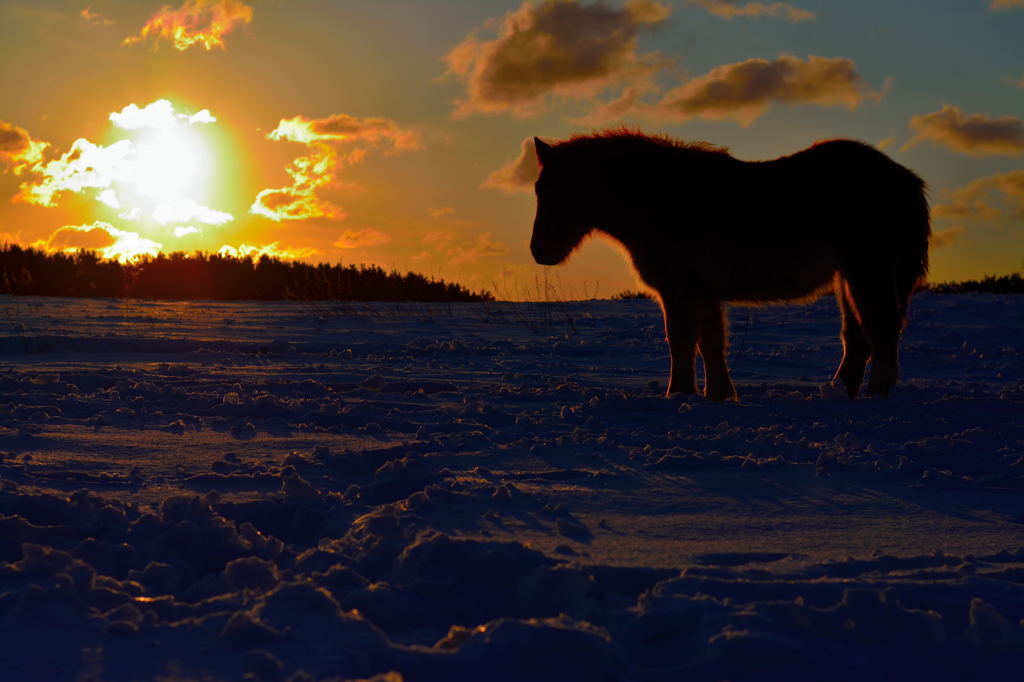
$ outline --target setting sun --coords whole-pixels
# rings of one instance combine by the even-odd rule
[[[204,227],[219,227],[233,220],[233,214],[209,206],[206,202],[218,200],[210,188],[220,186],[216,177],[218,165],[203,130],[218,121],[206,108],[190,114],[178,110],[168,99],[159,99],[140,107],[133,103],[109,114],[111,143],[104,145],[82,138],[76,139],[68,152],[48,162],[38,162],[30,168],[36,177],[22,183],[17,199],[26,203],[53,207],[66,195],[78,195],[95,200],[98,220],[90,225],[65,226],[61,239],[40,245],[71,251],[79,249],[99,249],[105,256],[126,260],[166,249],[168,237],[180,238],[202,234]],[[113,227],[112,220],[117,220],[123,227]]]
[[[192,132],[172,129],[157,132],[151,138],[142,140],[139,144],[139,152],[135,161],[136,176],[133,183],[140,193],[164,203],[184,198],[201,186],[201,181],[211,163],[207,149],[197,135]]]

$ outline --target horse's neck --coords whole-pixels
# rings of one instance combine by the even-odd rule
[[[614,174],[605,177],[591,189],[593,217],[596,229],[608,235],[628,248],[638,246],[649,238],[649,232],[659,229],[652,221],[654,214],[665,214],[664,203],[675,203],[680,187],[670,191],[671,174],[663,168],[654,168],[639,164],[635,167],[624,167]]]

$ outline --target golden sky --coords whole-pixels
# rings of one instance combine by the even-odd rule
[[[1019,271],[1024,263],[1024,47],[1024,0],[886,1],[607,0],[458,1],[188,0],[181,2],[16,0],[0,4],[0,50],[5,76],[0,82],[0,240],[55,250],[91,248],[113,258],[194,249],[344,263],[370,263],[433,274],[512,298],[536,297],[538,279],[557,276],[560,296],[608,295],[636,284],[619,252],[593,239],[565,266],[551,272],[533,264],[527,247],[534,213],[532,136],[554,139],[621,124],[726,146],[740,159],[765,159],[791,153],[822,139],[844,136],[874,144],[924,177],[930,187],[934,224],[932,279],[943,280]]]

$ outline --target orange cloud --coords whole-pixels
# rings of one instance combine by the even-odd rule
[[[37,242],[31,245],[44,250],[71,252],[81,250],[97,251],[105,258],[127,262],[145,255],[156,255],[162,248],[162,244],[145,238],[137,233],[121,230],[104,221],[97,221],[90,225],[74,225],[64,226],[55,231],[47,240]]]
[[[455,213],[455,209],[452,207],[428,207],[427,210],[432,219],[438,220],[448,215],[451,215]]]
[[[510,160],[503,166],[490,174],[480,187],[499,189],[509,193],[532,191],[533,185],[539,174],[539,162],[536,155],[536,147],[533,137],[527,137],[522,141],[519,155],[515,158]]]
[[[475,262],[481,258],[501,256],[509,252],[505,243],[493,241],[491,233],[485,233],[478,236],[476,241],[467,246],[456,247],[449,252],[453,255],[448,262],[452,264],[465,264]]]
[[[918,133],[904,145],[903,150],[927,140],[943,145],[955,151],[974,156],[1001,155],[1016,155],[1024,153],[1024,119],[1008,116],[993,118],[980,114],[967,115],[956,106],[944,105],[939,111],[912,117],[909,126]]]
[[[937,231],[933,231],[930,238],[930,244],[931,248],[939,249],[948,247],[960,240],[964,232],[963,226],[956,226],[948,229]]]
[[[420,145],[418,135],[413,131],[400,128],[395,121],[381,117],[372,117],[360,118],[344,114],[337,114],[321,119],[307,119],[301,116],[281,120],[277,128],[267,136],[272,140],[287,140],[308,144],[321,141],[338,142],[368,142],[374,144],[384,143],[394,151],[418,149]]]
[[[42,161],[44,151],[49,145],[48,143],[32,139],[28,132],[24,129],[9,123],[0,121],[0,171],[9,170],[14,174],[18,175]]]
[[[947,217],[994,221],[1003,220],[1024,221],[1024,170],[1019,169],[1003,173],[999,173],[977,179],[950,193],[948,202],[933,207],[933,215],[940,217]]]
[[[456,233],[449,231],[432,231],[425,234],[421,237],[421,242],[425,244],[437,245],[452,242],[456,237]]]
[[[361,230],[356,230],[346,229],[339,238],[333,245],[337,248],[345,249],[364,248],[380,245],[390,242],[391,238],[386,234],[374,228],[366,228]]]
[[[80,12],[80,16],[89,23],[95,25],[110,25],[114,23],[113,20],[106,17],[101,13],[97,12],[93,12],[89,6],[87,6]]]
[[[271,140],[301,143],[308,147],[308,153],[293,160],[285,169],[292,179],[291,187],[264,189],[259,192],[250,208],[250,212],[278,222],[323,217],[336,220],[344,219],[346,215],[342,208],[318,196],[317,191],[334,183],[338,171],[343,164],[351,165],[357,163],[365,156],[366,148],[357,146],[348,149],[344,157],[338,155],[341,145],[365,143],[384,148],[385,152],[395,153],[420,147],[419,139],[415,132],[401,128],[392,120],[378,117],[360,118],[338,113],[324,119],[310,119],[300,116],[280,120],[278,126],[266,137]]]
[[[670,5],[653,0],[628,0],[622,9],[612,8],[603,3],[585,4],[579,0],[543,0],[536,3],[528,1],[504,16],[494,40],[481,40],[479,28],[468,35],[446,55],[447,72],[466,83],[468,97],[456,103],[455,115],[464,116],[476,112],[509,112],[522,118],[542,111],[549,96],[592,97],[614,85],[645,80],[666,61],[656,55],[639,55],[636,50],[638,33],[664,23],[671,11]]]
[[[788,20],[795,22],[805,20],[815,19],[817,15],[813,12],[803,10],[781,2],[766,4],[759,2],[750,2],[740,5],[734,0],[689,0],[691,4],[697,4],[703,7],[714,16],[726,19],[742,17],[777,16],[783,13]]]
[[[311,247],[293,248],[281,248],[278,241],[261,246],[242,243],[238,247],[226,244],[218,250],[219,254],[237,258],[248,257],[258,260],[264,256],[286,260],[294,260],[312,257],[319,253],[317,249]]]
[[[127,171],[132,150],[132,141],[122,140],[106,147],[95,144],[83,138],[74,141],[70,150],[58,158],[45,163],[40,162],[32,166],[31,171],[38,176],[35,180],[23,183],[14,200],[37,205],[51,207],[56,205],[55,198],[66,192],[79,193],[86,189],[108,189],[114,182],[130,180]]]
[[[138,34],[124,39],[121,45],[128,45],[150,39],[157,45],[161,39],[171,42],[176,50],[183,51],[197,44],[209,51],[215,47],[225,49],[223,37],[237,27],[252,22],[253,9],[239,0],[185,0],[181,7],[174,9],[169,6],[162,7],[140,30]]]
[[[1014,8],[1024,8],[1024,0],[991,0],[989,7],[993,10],[1010,10]]]
[[[455,265],[472,263],[482,258],[496,257],[508,253],[509,249],[503,242],[493,240],[493,234],[489,232],[480,234],[473,238],[465,238],[450,230],[428,231],[420,236],[420,241],[427,250],[416,254],[411,258],[417,261],[429,258]],[[465,221],[461,226],[466,229],[479,229],[483,223]]]
[[[693,118],[716,119],[733,119],[746,126],[762,115],[774,104],[813,104],[824,107],[839,106],[855,109],[866,99],[879,99],[883,93],[870,91],[866,82],[856,71],[850,59],[809,56],[806,60],[784,54],[772,60],[756,58],[717,67],[707,73],[669,91],[654,105],[632,104],[636,112],[654,117],[679,121]]]

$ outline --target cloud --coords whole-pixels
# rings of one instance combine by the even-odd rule
[[[278,222],[323,217],[336,220],[343,219],[347,216],[341,207],[318,196],[317,191],[334,183],[341,166],[358,163],[368,151],[362,144],[383,148],[386,154],[420,148],[419,138],[414,131],[401,128],[393,120],[377,117],[359,118],[343,114],[337,114],[321,119],[310,119],[300,116],[280,120],[277,127],[266,136],[271,140],[296,142],[307,146],[307,153],[293,160],[285,169],[292,179],[291,187],[261,189],[250,208],[250,212]],[[343,157],[338,151],[343,148],[347,150]]]
[[[931,234],[930,243],[931,248],[938,249],[949,247],[956,242],[963,236],[964,230],[963,226],[956,226],[951,228],[939,231],[935,231]]]
[[[116,182],[128,183],[132,179],[130,158],[133,152],[133,143],[129,140],[122,140],[107,146],[97,145],[84,138],[79,138],[73,142],[70,150],[57,159],[33,165],[31,171],[38,176],[35,180],[23,183],[14,200],[37,205],[51,207],[56,205],[55,199],[64,193],[79,193],[87,189],[106,189]]]
[[[427,210],[432,219],[438,220],[448,215],[451,215],[455,213],[455,209],[452,207],[428,207]]]
[[[374,228],[367,228],[360,230],[356,230],[346,229],[332,246],[343,249],[366,248],[385,244],[391,241],[391,238],[386,234]]]
[[[435,246],[452,242],[456,237],[456,233],[445,230],[443,231],[432,231],[425,234],[421,237],[421,243],[428,244]]]
[[[532,191],[533,185],[539,174],[539,162],[536,155],[536,149],[533,137],[527,137],[522,141],[519,155],[489,175],[487,179],[482,183],[481,187],[499,189],[509,193]]]
[[[741,5],[735,0],[688,0],[692,4],[697,4],[703,7],[713,15],[720,18],[729,19],[740,17],[752,17],[785,15],[788,20],[796,22],[804,20],[815,19],[817,15],[813,12],[803,10],[781,2],[766,4],[759,2],[748,2]]]
[[[420,240],[427,250],[416,254],[411,258],[417,261],[431,258],[451,264],[470,264],[482,258],[496,257],[508,253],[509,249],[504,243],[494,240],[491,232],[476,235],[475,238],[465,238],[451,230],[436,230],[422,234]],[[481,224],[466,222],[462,227],[469,229],[474,228],[479,229]]]
[[[106,17],[101,13],[97,12],[93,12],[89,6],[87,6],[80,12],[79,16],[86,20],[89,23],[95,25],[110,25],[114,23],[113,20]]]
[[[476,241],[467,246],[457,246],[449,252],[452,256],[448,262],[452,264],[465,264],[472,263],[482,258],[501,256],[509,252],[505,243],[493,241],[491,233],[485,233],[478,236]]]
[[[811,55],[805,61],[795,56],[783,54],[772,60],[757,58],[720,66],[669,91],[653,106],[631,101],[625,108],[650,117],[678,121],[696,118],[713,119],[733,119],[746,126],[762,115],[774,104],[796,105],[813,104],[824,107],[843,106],[853,110],[866,100],[879,100],[884,91],[871,92],[869,86],[856,70],[852,61],[846,58],[826,58]]]
[[[295,182],[291,188],[265,189],[259,192],[250,208],[250,213],[263,216],[276,222],[287,220],[302,220],[321,217],[333,220],[344,220],[348,214],[339,206],[315,196],[314,192],[319,187],[333,180],[333,164],[327,174],[312,179],[300,178],[293,170],[294,161],[286,170],[292,175]]]
[[[903,150],[927,140],[943,145],[955,151],[974,156],[1001,155],[1016,155],[1024,153],[1024,119],[1008,116],[993,118],[980,114],[967,115],[956,106],[944,105],[939,111],[912,117],[908,126],[918,133],[904,145]]]
[[[934,206],[933,215],[940,217],[995,221],[1003,220],[1024,221],[1024,168],[1003,173],[999,173],[977,179],[950,193],[948,202]]]
[[[196,234],[201,233],[199,229],[193,226],[179,226],[174,228],[173,232],[176,237],[181,238],[186,236],[190,234]]]
[[[154,209],[152,216],[155,221],[163,225],[196,221],[211,225],[222,225],[234,219],[230,213],[215,210],[184,197],[180,197],[169,201],[163,202]]]
[[[420,147],[418,135],[413,131],[400,128],[396,122],[390,119],[379,117],[360,118],[344,114],[337,114],[321,119],[307,119],[301,116],[281,120],[275,129],[267,137],[274,140],[287,140],[308,144],[316,142],[366,142],[385,146],[394,151],[412,150]]]
[[[173,104],[165,99],[159,99],[141,108],[132,102],[120,111],[111,113],[108,118],[116,126],[126,130],[135,130],[148,129],[167,130],[186,125],[190,125],[198,123],[213,123],[217,120],[206,108],[192,115],[175,113]]]
[[[97,221],[89,225],[74,225],[64,226],[55,231],[46,241],[32,244],[48,251],[67,251],[89,250],[99,252],[105,259],[116,259],[123,262],[133,260],[144,255],[156,255],[162,248],[162,244],[145,238],[135,232],[121,230],[104,221]]]
[[[993,10],[1010,10],[1016,8],[1024,8],[1024,0],[991,0],[989,7]]]
[[[127,45],[152,39],[155,46],[162,39],[171,42],[176,50],[183,51],[197,44],[209,51],[215,47],[225,50],[225,44],[222,37],[235,29],[252,21],[253,9],[239,0],[185,0],[181,7],[174,9],[169,6],[162,7],[140,30],[138,34],[124,39],[121,45]]]
[[[111,246],[116,242],[116,238],[111,234],[111,230],[117,229],[106,223],[99,222],[93,225],[64,226],[55,231],[45,242],[47,249],[53,251],[76,250],[80,249],[98,251]]]
[[[284,220],[298,220],[322,217],[337,220],[344,219],[347,215],[342,208],[315,195],[318,189],[334,182],[338,160],[337,151],[329,144],[313,141],[307,154],[291,161],[285,169],[292,179],[291,187],[264,189],[259,192],[250,208],[250,213],[263,216],[277,222]],[[275,136],[276,130],[267,136],[273,139],[288,139]]]
[[[226,244],[218,250],[218,254],[239,258],[248,256],[258,260],[263,257],[277,258],[287,260],[292,260],[312,257],[319,253],[317,249],[311,247],[293,248],[281,248],[278,241],[261,246],[242,243],[238,247]]]
[[[614,85],[642,81],[666,63],[657,54],[639,55],[636,48],[639,33],[661,25],[671,13],[670,5],[654,0],[628,0],[620,10],[603,3],[585,4],[579,0],[529,0],[497,22],[497,37],[491,40],[481,39],[484,28],[474,30],[446,54],[447,73],[463,81],[467,89],[466,98],[456,102],[455,115],[464,116],[477,112],[495,113],[507,112],[520,117],[527,117],[541,112],[551,95],[571,98],[592,97]]]
[[[37,140],[33,140],[26,130],[10,123],[0,121],[0,172],[8,170],[17,176],[43,160],[43,153],[50,144]]]

